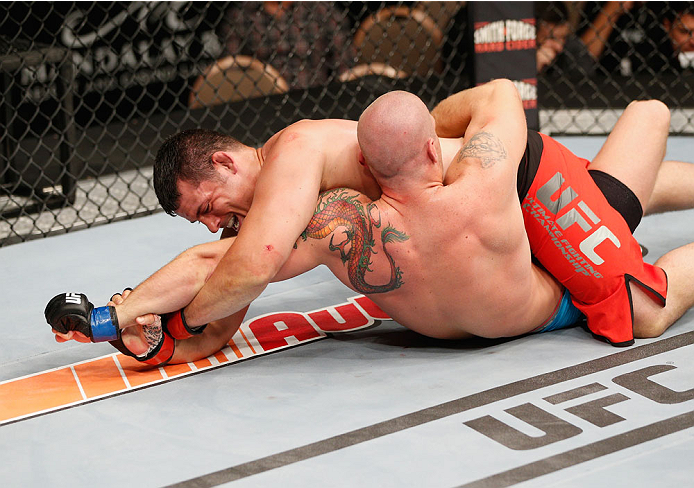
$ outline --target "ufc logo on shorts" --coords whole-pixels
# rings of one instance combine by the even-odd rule
[[[81,297],[79,294],[75,293],[67,293],[65,297],[65,303],[80,305],[81,303]]]
[[[581,241],[579,248],[587,258],[591,260],[595,265],[600,265],[605,261],[595,251],[596,247],[606,240],[610,240],[617,248],[621,248],[621,243],[611,230],[604,225],[597,227],[601,220],[584,201],[579,199],[576,204],[560,217],[556,219],[556,223],[564,230],[577,223],[588,235]],[[566,179],[558,172],[537,191],[537,198],[548,210],[556,216],[576,200],[579,196],[575,190],[569,186],[564,189],[555,201],[551,198],[561,187]]]

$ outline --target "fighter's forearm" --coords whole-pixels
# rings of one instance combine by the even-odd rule
[[[482,85],[462,91],[448,97],[438,104],[431,112],[436,122],[436,132],[439,137],[463,137],[469,129],[475,134],[477,128],[484,126],[490,118],[498,116],[505,103],[509,103],[510,98],[508,92],[513,85],[507,80],[494,80]]]
[[[251,258],[242,258],[236,255],[231,255],[225,257],[218,265],[212,274],[189,305],[183,310],[189,326],[196,327],[232,315],[248,305],[259,296],[276,274],[284,259],[278,256],[275,260],[272,256],[258,256]]]
[[[197,246],[186,251],[151,276],[133,290],[128,299],[116,307],[120,328],[124,328],[134,325],[137,317],[151,313],[158,314],[164,314],[178,310],[189,304],[203,286],[219,261],[234,240],[227,239]]]

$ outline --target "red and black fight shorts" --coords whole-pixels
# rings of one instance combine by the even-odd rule
[[[546,135],[529,132],[528,149],[519,169],[518,183],[526,230],[529,238],[532,254],[543,267],[569,290],[574,304],[586,317],[588,327],[592,333],[616,346],[627,346],[633,344],[633,307],[629,283],[634,282],[644,289],[652,298],[664,306],[667,292],[667,276],[661,268],[643,262],[641,248],[631,234],[641,218],[641,206],[634,194],[626,186],[606,173],[587,171],[588,161],[578,157],[556,141]],[[533,152],[541,156],[532,158]]]

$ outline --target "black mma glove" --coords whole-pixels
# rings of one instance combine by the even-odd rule
[[[118,339],[120,332],[116,313],[114,307],[100,307],[96,308],[88,300],[84,294],[72,293],[65,293],[55,296],[47,305],[44,313],[48,324],[57,331],[64,334],[70,331],[80,332],[95,342],[102,342]]]
[[[162,365],[169,361],[173,355],[175,347],[175,340],[159,326],[143,326],[149,347],[148,351],[144,355],[138,356],[127,349],[122,341],[116,313],[114,307],[94,307],[84,294],[71,293],[59,294],[49,301],[44,313],[48,324],[58,332],[65,333],[72,331],[80,332],[95,342],[108,342],[122,353],[145,363],[155,365]]]

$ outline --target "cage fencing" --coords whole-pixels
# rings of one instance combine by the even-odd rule
[[[185,128],[203,127],[228,133],[249,145],[259,145],[281,128],[303,118],[355,118],[377,96],[396,88],[419,95],[431,107],[446,96],[474,85],[474,23],[465,2],[98,2],[0,2],[1,139],[0,176],[0,246],[155,212],[159,207],[152,188],[152,164],[157,148],[167,137]],[[557,134],[607,133],[621,111],[634,98],[660,98],[673,109],[673,134],[693,132],[690,59],[682,32],[687,32],[687,14],[680,4],[634,3],[634,7],[615,12],[596,2],[537,2],[535,18],[523,20],[537,30],[537,98],[541,131]],[[512,36],[507,24],[502,35]]]

